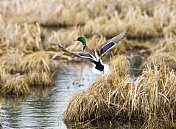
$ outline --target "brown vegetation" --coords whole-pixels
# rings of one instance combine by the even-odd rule
[[[14,24],[7,22],[5,23],[1,16],[0,18],[1,20],[0,29],[0,48],[1,52],[0,61],[0,70],[1,68],[0,77],[0,93],[3,94],[14,94],[18,95],[28,93],[30,92],[30,87],[32,86],[36,86],[40,85],[45,86],[52,85],[53,81],[53,78],[55,70],[55,65],[52,59],[52,55],[42,50],[47,46],[48,47],[50,46],[47,44],[43,45],[44,41],[42,41],[42,36],[45,34],[40,31],[43,29],[40,29],[39,24],[31,25],[24,23],[26,24]]]
[[[168,32],[176,32],[176,22],[175,7],[176,3],[175,0],[160,0],[156,2],[149,0],[144,1],[136,0],[131,1],[129,0],[117,1],[119,0],[112,0],[108,1],[104,0],[97,0],[93,1],[87,0],[82,1],[78,0],[71,0],[68,2],[65,0],[58,1],[60,0],[43,1],[39,0],[28,0],[24,1],[20,0],[14,1],[1,1],[1,5],[0,12],[5,22],[9,21],[13,23],[19,22],[17,23],[33,23],[37,22],[45,26],[64,26],[85,25],[83,30],[86,36],[90,36],[101,33],[103,35],[107,37],[112,37],[119,33],[123,28],[129,28],[129,32],[128,37],[133,38],[147,38],[158,37],[158,36]]]
[[[167,67],[174,70],[175,72],[176,70],[176,50],[175,52],[176,48],[176,39],[175,35],[171,34],[173,35],[167,36],[169,35],[165,35],[165,39],[159,44],[155,46],[152,50],[152,52],[151,56],[149,56],[143,64],[140,69],[141,69],[141,71],[148,65],[153,68],[157,65],[158,66],[162,66],[160,65],[164,63]]]
[[[44,52],[35,52],[35,53],[24,56],[17,54],[15,56],[15,53],[9,54],[5,54],[2,56],[0,58],[2,61],[0,69],[1,69],[0,76],[1,83],[0,88],[0,92],[4,94],[10,94],[8,93],[19,94],[23,94],[28,93],[30,92],[29,87],[32,86],[39,86],[37,85],[47,86],[52,85],[53,81],[53,78],[55,70],[55,65],[51,59],[50,60],[49,55]]]
[[[73,95],[65,112],[64,117],[65,121],[70,121],[77,122],[81,121],[85,122],[91,120],[96,120],[109,119],[116,118],[123,121],[128,120],[132,121],[139,120],[143,122],[143,127],[156,128],[161,128],[169,126],[169,127],[173,127],[176,125],[174,124],[176,117],[176,105],[175,100],[176,96],[176,80],[175,73],[169,69],[164,64],[158,69],[156,65],[155,68],[147,67],[138,78],[134,82],[127,73],[126,64],[126,59],[121,56],[114,59],[111,63],[112,73],[108,75],[104,75],[94,82],[87,90],[79,92]],[[159,123],[158,125],[155,123]]]
[[[81,1],[70,0],[69,2],[65,0],[52,0],[48,1],[44,0],[22,0],[8,1],[0,1],[0,92],[2,94],[15,94],[17,95],[31,92],[31,86],[45,86],[52,85],[55,71],[55,66],[53,59],[60,54],[51,51],[58,51],[57,44],[60,43],[69,50],[82,50],[82,44],[72,41],[79,36],[85,36],[87,40],[87,44],[90,48],[94,48],[108,39],[118,34],[127,28],[129,30],[126,38],[111,52],[115,55],[120,52],[124,53],[128,50],[137,49],[142,53],[153,54],[146,59],[141,68],[141,75],[134,81],[127,73],[128,62],[125,57],[120,56],[111,60],[111,66],[112,70],[111,74],[102,76],[91,85],[88,90],[83,91],[76,94],[72,97],[65,113],[65,121],[84,121],[89,120],[115,118],[132,121],[138,119],[142,121],[144,126],[151,128],[166,127],[166,126],[175,127],[176,111],[175,97],[176,91],[176,79],[175,75],[176,65],[176,46],[175,44],[176,40],[175,36],[176,32],[176,0],[160,0],[156,2],[149,0],[144,1],[138,0],[96,0],[92,1],[88,0]],[[151,50],[149,45],[145,45],[142,43],[135,43],[126,39],[132,38],[135,39],[144,39],[159,38],[164,35],[164,40]],[[46,30],[39,25],[46,26],[51,26],[68,27],[57,30],[57,32],[52,32],[51,36],[47,37]]]

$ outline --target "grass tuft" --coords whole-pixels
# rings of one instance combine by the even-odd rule
[[[39,72],[31,71],[33,72],[29,72],[27,75],[29,76],[29,85],[34,86],[51,86],[53,83],[53,74],[49,74],[46,72]]]
[[[42,72],[46,72],[51,73],[55,71],[55,66],[53,62],[49,57],[49,56],[46,52],[42,51],[38,52],[36,52],[25,56],[21,63],[22,72],[23,71],[24,71],[28,73],[29,72],[33,71]]]
[[[15,75],[5,74],[7,75],[2,77],[4,78],[1,78],[1,87],[0,89],[1,93],[8,94],[14,94],[19,95],[23,94],[31,92],[30,91],[28,83],[28,77],[25,75],[21,75],[17,74]]]

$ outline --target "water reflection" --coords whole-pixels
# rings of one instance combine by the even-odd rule
[[[46,128],[44,127],[51,128],[66,128],[65,124],[63,122],[63,114],[65,110],[70,96],[75,93],[79,91],[87,88],[93,80],[95,80],[99,75],[92,73],[88,65],[80,64],[68,63],[66,69],[63,65],[64,68],[60,67],[54,78],[55,82],[54,81],[55,86],[53,87],[47,87],[34,88],[31,95],[21,96],[16,96],[12,97],[12,96],[1,97],[0,99],[2,103],[1,110],[1,112],[4,112],[6,116],[3,115],[1,120],[3,128]]]
[[[138,55],[130,55],[129,54],[128,59],[130,63],[130,65],[128,73],[131,77],[137,77],[139,74],[139,68],[141,65],[144,59],[145,58],[141,58],[143,57],[141,56],[137,54]]]

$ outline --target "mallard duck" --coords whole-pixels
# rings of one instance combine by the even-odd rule
[[[79,37],[74,41],[80,41],[83,45],[83,52],[77,51],[69,51],[64,48],[63,47],[59,45],[59,47],[62,51],[78,56],[86,59],[94,65],[94,68],[98,70],[102,73],[103,73],[108,69],[108,65],[106,65],[102,63],[102,59],[101,59],[105,54],[105,53],[111,49],[127,34],[127,30],[124,31],[120,34],[107,41],[103,44],[99,46],[98,47],[93,49],[89,49],[86,45],[86,41],[84,37]]]

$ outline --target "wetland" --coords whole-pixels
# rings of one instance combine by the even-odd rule
[[[176,128],[176,77],[175,73],[176,67],[176,0],[162,0],[154,1],[148,0],[144,1],[136,0],[74,0],[53,0],[49,1],[35,0],[2,0],[0,3],[0,112],[1,116],[0,125],[4,128],[106,128]],[[114,48],[107,52],[102,61],[110,66],[110,72],[107,74],[96,74],[92,72],[91,68],[86,61],[78,57],[64,52],[59,49],[58,44],[70,51],[82,51],[82,44],[74,41],[74,39],[80,36],[84,36],[90,49],[95,48],[103,43],[107,40],[123,32],[127,28],[128,33]]]

